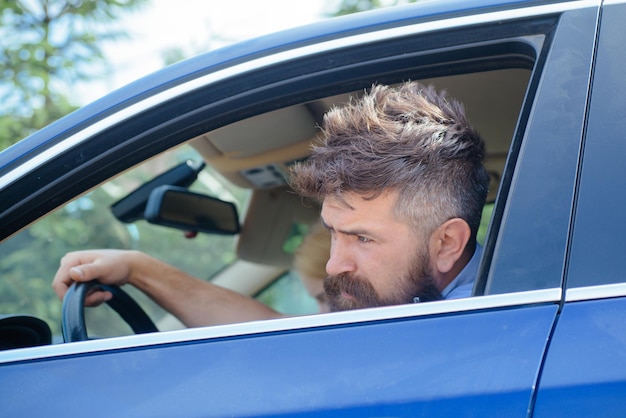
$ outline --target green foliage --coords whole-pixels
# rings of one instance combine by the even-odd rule
[[[482,245],[484,245],[489,225],[491,220],[492,214],[494,207],[494,203],[487,203],[484,207],[482,213],[481,221],[477,235],[477,242]]]
[[[199,160],[200,156],[188,147],[183,147],[148,162],[128,172],[85,195],[78,198],[38,221],[14,236],[0,244],[0,314],[20,313],[32,315],[47,321],[56,336],[60,335],[61,315],[61,304],[51,287],[53,277],[59,265],[59,261],[67,252],[81,250],[99,248],[132,249],[143,251],[197,277],[208,279],[234,260],[236,256],[234,250],[236,237],[200,234],[194,239],[186,239],[182,231],[153,225],[141,220],[132,224],[123,224],[111,214],[110,205],[148,179],[165,170],[187,159]],[[111,336],[127,334],[131,331],[110,309],[101,306],[87,310],[86,318],[91,336]],[[248,191],[221,184],[219,179],[215,176],[210,188],[199,178],[192,188],[197,192],[221,196],[236,203],[241,208],[249,197]],[[137,300],[153,320],[158,321],[165,312],[145,295],[128,285],[125,290]]]
[[[76,109],[70,98],[72,83],[99,75],[104,64],[100,43],[108,40],[121,39],[123,32],[111,30],[111,26],[123,12],[137,8],[146,0],[99,0],[87,1],[65,0],[0,0],[0,95],[3,105],[0,111],[0,148],[4,148]],[[3,313],[29,313],[45,319],[59,318],[61,306],[54,298],[50,288],[51,274],[58,265],[58,261],[68,250],[80,248],[87,244],[98,246],[120,245],[120,227],[108,226],[108,221],[91,210],[82,211],[84,216],[78,216],[77,204],[92,208],[100,203],[89,199],[99,199],[98,194],[80,199],[2,244],[3,255],[0,265],[2,280],[0,284],[0,306]],[[117,241],[107,234],[90,235],[88,225],[94,225],[116,237]],[[50,323],[57,332],[57,323]]]
[[[3,105],[0,111],[0,147],[4,148],[77,108],[71,101],[72,85],[78,81],[93,78],[105,74],[106,65],[101,48],[102,42],[121,39],[124,33],[112,27],[121,14],[145,4],[146,0],[92,0],[88,1],[66,0],[0,0],[0,99]]]
[[[162,52],[162,59],[165,65],[170,65],[178,62],[183,60],[187,58],[186,54],[182,48],[178,47],[173,47],[167,49]]]
[[[385,7],[416,2],[420,0],[341,0],[336,10],[329,15],[332,16],[339,16],[351,14],[365,11],[377,8]]]

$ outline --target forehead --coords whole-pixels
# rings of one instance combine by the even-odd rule
[[[382,193],[375,198],[371,199],[366,198],[362,195],[354,193],[345,193],[341,197],[333,196],[326,197],[323,202],[321,214],[323,222],[330,228],[335,228],[349,226],[364,226],[398,224],[405,224],[398,221],[394,215],[394,209],[397,198],[397,192],[392,191]]]

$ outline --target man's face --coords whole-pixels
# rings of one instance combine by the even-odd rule
[[[335,197],[328,197],[323,201],[321,217],[324,223],[331,231],[331,253],[326,268],[329,277],[325,278],[324,286],[332,311],[409,303],[417,296],[423,301],[441,299],[440,294],[433,281],[427,238],[419,237],[409,224],[396,220],[393,214],[393,208],[397,198],[397,192],[387,192],[372,200],[365,200],[360,195],[349,193],[343,195],[345,203]]]

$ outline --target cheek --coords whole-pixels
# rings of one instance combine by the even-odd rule
[[[359,265],[359,269],[363,277],[367,278],[375,289],[381,294],[387,294],[390,289],[394,287],[393,283],[399,278],[403,278],[410,274],[416,261],[417,256],[416,249],[409,245],[402,248],[379,248],[377,252],[375,248],[361,254]]]
[[[384,288],[390,277],[396,276],[396,268],[398,263],[397,254],[388,253],[378,246],[373,245],[366,248],[361,248],[355,251],[355,262],[357,266],[357,275],[367,280],[378,291]]]

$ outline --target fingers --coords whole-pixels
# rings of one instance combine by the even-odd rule
[[[54,278],[52,284],[53,289],[59,298],[62,300],[69,287],[74,281],[70,275],[69,270],[73,268],[79,261],[67,255],[61,259],[60,266],[56,273]]]
[[[61,259],[59,268],[56,273],[52,283],[52,287],[59,298],[62,300],[70,285],[74,282],[84,282],[96,279],[101,279],[110,273],[110,267],[111,261],[106,261],[111,257],[107,252],[95,251],[83,251],[79,252],[68,253]],[[107,300],[106,291],[104,295],[96,296],[92,298],[94,305]]]
[[[102,273],[98,265],[94,264],[93,260],[86,260],[81,264],[71,267],[67,270],[67,274],[71,279],[72,281],[81,282],[89,281],[100,277]]]
[[[94,307],[106,302],[110,300],[113,296],[111,292],[107,291],[94,291],[87,296],[85,300],[85,306]]]

